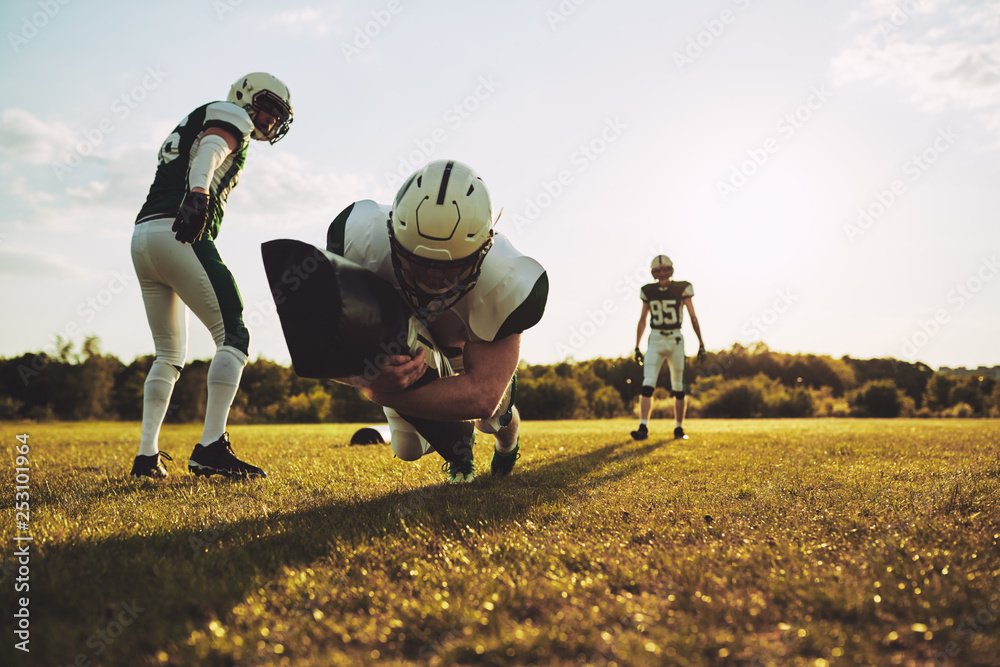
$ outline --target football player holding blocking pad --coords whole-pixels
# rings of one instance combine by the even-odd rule
[[[155,349],[155,358],[144,384],[142,428],[139,449],[130,474],[137,477],[160,478],[168,476],[160,457],[171,458],[157,448],[159,434],[174,387],[186,360],[188,309],[192,310],[211,333],[217,348],[208,370],[206,412],[203,432],[189,459],[189,470],[197,475],[264,477],[262,469],[235,458],[226,431],[228,414],[248,358],[249,334],[242,317],[243,304],[234,279],[213,242],[218,236],[228,196],[239,180],[251,139],[275,143],[287,133],[293,115],[288,87],[270,74],[252,72],[232,85],[227,100],[208,103],[189,113],[166,139],[160,150],[157,171],[146,200],[135,221],[131,252]]]
[[[521,334],[541,319],[548,294],[548,276],[539,263],[517,251],[503,235],[494,233],[490,196],[482,179],[467,165],[450,159],[430,163],[410,176],[401,187],[391,207],[368,200],[356,202],[339,214],[329,228],[327,250],[366,268],[391,283],[412,311],[409,354],[383,355],[377,372],[347,379],[371,400],[383,406],[391,430],[390,447],[397,458],[411,462],[433,450],[442,456],[449,483],[471,482],[476,476],[472,449],[476,430],[496,436],[490,471],[496,476],[509,475],[519,457],[519,415],[514,403]]]
[[[694,294],[693,287],[689,282],[672,280],[674,270],[672,261],[665,255],[657,255],[651,262],[651,273],[656,282],[645,285],[641,288],[642,311],[638,322],[635,353],[636,361],[643,366],[643,382],[640,395],[640,426],[630,434],[634,440],[645,440],[648,436],[648,423],[653,393],[662,364],[666,362],[669,369],[675,416],[674,439],[687,439],[683,427],[686,405],[683,376],[686,362],[682,330],[683,310],[686,309],[699,342],[698,359],[704,361],[706,353],[699,324],[692,301]],[[646,354],[642,353],[639,347],[649,317],[650,331]]]

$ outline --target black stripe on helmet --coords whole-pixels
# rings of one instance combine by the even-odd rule
[[[443,205],[444,203],[447,187],[454,164],[454,161],[448,161],[445,166],[439,191],[436,203],[438,205]]]

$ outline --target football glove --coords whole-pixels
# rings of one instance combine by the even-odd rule
[[[703,364],[707,357],[707,352],[705,347],[703,343],[701,343],[698,350],[697,355],[697,359],[699,363]]]
[[[193,243],[201,239],[208,222],[210,205],[210,194],[192,191],[187,193],[181,205],[171,230],[176,232],[175,238],[182,243]]]
[[[641,366],[644,364],[644,354],[640,351],[639,347],[635,347],[634,356],[636,362]]]

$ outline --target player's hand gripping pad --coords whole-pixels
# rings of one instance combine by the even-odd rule
[[[300,241],[284,239],[262,243],[262,254],[265,269],[296,375],[309,378],[343,378],[377,372],[390,356],[408,353],[409,312],[391,284],[370,271],[337,255]]]
[[[415,356],[422,347],[425,351],[425,364],[437,373],[437,377],[448,377],[455,374],[448,357],[439,349],[431,333],[422,321],[414,315],[409,318],[407,341],[410,354]]]

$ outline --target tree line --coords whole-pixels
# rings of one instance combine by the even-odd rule
[[[748,348],[735,343],[728,351],[710,352],[704,363],[687,364],[684,381],[689,389],[688,417],[719,418],[800,417],[1000,417],[1000,382],[987,374],[960,378],[936,372],[924,364],[887,359],[860,359],[774,352],[761,343]],[[77,350],[71,342],[59,340],[52,354],[41,352],[0,359],[0,420],[141,420],[143,383],[154,356],[141,356],[127,364],[100,349],[99,339],[89,336]],[[516,401],[524,419],[600,419],[635,415],[643,371],[632,358],[567,361],[550,365],[519,365]],[[383,422],[381,408],[361,397],[353,388],[332,381],[301,378],[290,368],[261,357],[247,365],[231,413],[230,423]],[[175,387],[166,422],[199,422],[204,416],[208,361],[201,360],[188,363]],[[671,418],[673,401],[668,395],[669,376],[664,366],[653,401],[653,418]]]

